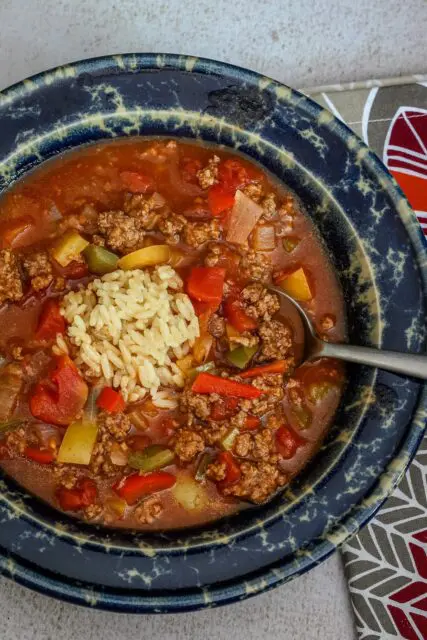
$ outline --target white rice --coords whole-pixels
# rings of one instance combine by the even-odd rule
[[[184,385],[183,376],[175,361],[188,353],[199,333],[199,324],[190,300],[186,294],[182,292],[183,284],[177,273],[170,266],[160,266],[150,270],[116,271],[92,282],[85,288],[67,294],[62,301],[61,312],[68,324],[67,332],[70,342],[78,348],[76,364],[82,366],[87,377],[104,379],[105,383],[120,390],[126,401],[135,402],[150,394],[154,404],[160,408],[175,408],[176,402],[174,390]],[[68,348],[62,336],[58,336],[56,350],[62,352]]]

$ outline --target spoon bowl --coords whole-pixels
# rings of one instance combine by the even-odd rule
[[[423,379],[427,379],[427,355],[406,353],[382,350],[377,348],[343,344],[330,343],[323,340],[319,337],[309,316],[302,306],[294,299],[277,286],[269,285],[268,289],[280,297],[282,314],[286,316],[293,328],[296,336],[296,346],[295,360],[297,366],[304,362],[323,357],[329,357],[350,362],[376,367],[397,373],[412,376]],[[300,335],[303,339],[302,344]]]

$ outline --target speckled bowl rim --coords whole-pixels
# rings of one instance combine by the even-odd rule
[[[357,504],[353,506],[337,527],[322,539],[314,541],[307,550],[302,549],[295,554],[295,571],[291,572],[277,564],[225,583],[173,594],[132,596],[131,591],[121,593],[111,589],[95,588],[87,584],[66,581],[42,569],[35,570],[28,562],[0,554],[0,572],[21,584],[46,594],[77,604],[124,612],[157,613],[168,611],[187,611],[210,606],[217,606],[245,599],[284,583],[304,573],[327,558],[372,518],[399,482],[415,453],[424,433],[427,411],[427,385],[423,385],[418,398],[418,404],[405,438],[395,456],[369,493]],[[320,114],[324,109],[304,95],[258,73],[219,61],[174,54],[137,53],[91,58],[48,70],[17,83],[0,92],[0,97],[12,100],[25,90],[25,84],[31,83],[35,86],[52,83],[57,77],[66,77],[70,71],[81,73],[113,64],[124,69],[123,61],[129,62],[134,61],[139,69],[168,67],[178,70],[191,70],[196,62],[206,71],[245,80],[266,87],[270,84],[282,87],[301,104],[306,103],[314,113]],[[345,125],[335,118],[331,119],[335,135],[345,140],[351,137],[354,151],[363,150],[363,156],[398,212],[410,240],[422,278],[424,290],[427,290],[427,261],[425,252],[427,244],[416,218],[399,186],[375,154]]]

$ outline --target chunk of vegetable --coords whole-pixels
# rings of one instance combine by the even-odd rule
[[[120,174],[120,178],[124,187],[131,193],[145,193],[155,190],[155,185],[154,180],[150,177],[138,172],[132,171],[121,171]]]
[[[215,369],[215,364],[213,361],[209,361],[196,367],[189,370],[187,374],[190,379],[193,379],[200,373],[212,371]]]
[[[258,429],[261,423],[260,417],[252,415],[248,415],[245,420],[245,422],[242,428],[245,430],[254,430]]]
[[[308,387],[308,396],[311,402],[316,404],[322,401],[336,386],[333,382],[326,381],[312,383]]]
[[[154,266],[168,262],[170,258],[170,249],[168,245],[153,245],[133,252],[119,259],[117,266],[123,270],[130,270],[142,268],[150,266]]]
[[[231,325],[240,333],[247,331],[254,331],[257,327],[257,321],[253,318],[247,315],[240,300],[234,297],[228,297],[224,304],[224,315],[230,325]]]
[[[57,299],[47,299],[43,306],[39,319],[37,328],[35,334],[35,338],[38,340],[54,340],[57,334],[63,334],[65,331],[65,321],[60,312],[60,306]]]
[[[20,243],[21,237],[35,227],[34,219],[29,216],[23,216],[23,217],[12,220],[6,224],[1,234],[1,242],[4,247],[17,248]]]
[[[125,406],[125,402],[120,392],[116,391],[110,387],[104,387],[97,399],[96,403],[99,408],[110,413],[115,413],[124,411]]]
[[[64,355],[56,357],[56,367],[49,378],[37,384],[29,401],[30,410],[33,416],[47,423],[59,425],[68,425],[83,408],[88,396],[88,388],[77,368],[69,357]]]
[[[117,267],[119,257],[115,254],[103,247],[91,244],[82,252],[87,263],[89,271],[98,275],[102,275],[114,271]]]
[[[79,233],[73,230],[69,230],[56,243],[52,250],[52,256],[62,267],[66,267],[71,262],[80,256],[80,255],[89,244],[89,242],[82,237]]]
[[[277,284],[281,288],[291,297],[298,301],[305,302],[312,299],[312,294],[306,274],[303,268],[301,267],[285,277],[278,279]]]
[[[198,463],[197,468],[195,475],[195,480],[198,482],[203,482],[206,477],[206,472],[209,465],[214,459],[211,453],[206,452],[202,454],[202,455]]]
[[[261,224],[256,226],[253,232],[252,243],[253,248],[257,251],[272,251],[276,248],[275,227],[272,225],[263,225]]]
[[[84,465],[88,465],[94,448],[98,432],[98,425],[94,422],[89,422],[82,420],[70,424],[67,429],[59,449],[57,460],[61,463]]]
[[[230,429],[221,440],[220,443],[223,449],[226,450],[231,451],[233,448],[236,439],[239,434],[239,430],[236,426],[235,428]]]
[[[176,501],[185,509],[189,511],[201,510],[207,506],[208,502],[208,496],[204,488],[193,478],[186,476],[179,476],[175,485],[172,490],[172,493]]]
[[[212,406],[210,414],[210,418],[215,421],[221,421],[230,418],[235,415],[238,409],[239,402],[239,398],[233,397],[224,397],[226,398],[221,398],[212,404]]]
[[[205,362],[208,358],[210,354],[213,344],[213,338],[211,334],[204,330],[196,340],[192,349],[192,356],[195,362],[199,365]]]
[[[128,476],[113,486],[113,490],[129,505],[134,504],[144,497],[151,494],[168,489],[174,486],[176,482],[176,477],[168,472],[158,471],[143,475],[136,473]]]
[[[190,297],[200,302],[205,302],[211,305],[219,305],[222,300],[224,283],[226,272],[224,268],[214,267],[194,267],[191,271],[186,286],[187,292]]]
[[[179,368],[184,375],[187,375],[189,371],[193,368],[193,358],[191,354],[188,354],[188,355],[181,358],[176,361],[176,363]]]
[[[78,511],[95,503],[97,498],[97,488],[95,482],[89,478],[81,478],[75,487],[71,489],[62,486],[57,489],[56,496],[61,509],[65,511]]]
[[[303,446],[307,441],[303,438],[287,425],[282,425],[276,432],[276,441],[279,452],[284,459],[289,459],[293,457],[299,447]]]
[[[80,279],[87,276],[89,272],[88,267],[86,263],[79,260],[72,260],[66,267],[62,267],[61,274],[64,278],[69,279]]]
[[[50,464],[54,461],[55,457],[52,451],[47,449],[41,449],[33,447],[26,447],[24,451],[24,456],[29,459],[34,461],[40,464]]]
[[[240,374],[240,377],[244,379],[248,379],[263,375],[270,374],[283,374],[288,370],[289,366],[288,362],[285,360],[278,360],[271,363],[252,368],[245,371]]]
[[[235,199],[235,192],[220,184],[215,184],[209,188],[207,196],[208,205],[211,213],[215,217],[221,216],[225,212],[233,207]]]
[[[95,422],[98,414],[97,399],[101,390],[100,386],[95,386],[90,389],[87,401],[84,410],[84,420],[87,422]]]
[[[307,408],[303,406],[293,406],[291,412],[296,421],[301,429],[305,429],[310,427],[312,422],[312,415],[311,411]]]
[[[133,452],[129,455],[128,462],[129,466],[135,469],[145,472],[153,471],[170,465],[174,460],[175,456],[172,450],[164,446],[154,444],[147,447],[142,451],[137,451]]]
[[[287,253],[291,253],[298,245],[300,241],[299,239],[293,236],[285,236],[282,241],[283,248],[284,248]]]
[[[236,381],[212,375],[208,373],[200,373],[195,380],[192,386],[192,391],[195,393],[207,394],[216,393],[222,396],[230,396],[244,398],[258,398],[262,392],[258,389],[249,384],[240,383]]]
[[[142,411],[142,407],[135,409],[127,414],[132,424],[139,430],[146,430],[148,426],[148,421],[144,416]]]
[[[238,190],[235,195],[234,205],[230,215],[228,226],[228,230],[226,238],[227,241],[239,244],[243,244],[247,241],[249,236],[263,213],[263,208],[252,200],[241,191]]]
[[[226,474],[224,479],[218,483],[218,487],[221,488],[233,484],[239,480],[241,475],[240,468],[236,460],[232,454],[228,451],[223,451],[217,456],[216,463],[224,463],[226,468]]]
[[[256,345],[252,347],[240,346],[227,353],[227,360],[234,366],[240,369],[244,369],[249,363],[257,351],[259,347]]]
[[[115,516],[119,519],[123,518],[125,514],[127,507],[127,503],[120,498],[116,496],[112,496],[105,500],[105,505],[108,510]]]

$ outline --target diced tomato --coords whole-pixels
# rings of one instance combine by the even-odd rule
[[[65,333],[65,321],[60,312],[60,306],[57,299],[47,299],[43,306],[39,319],[38,326],[35,333],[36,340],[53,340],[58,333]]]
[[[248,379],[263,375],[272,374],[282,374],[286,372],[289,368],[289,363],[285,360],[277,360],[273,362],[265,365],[261,365],[247,370],[241,373],[240,377],[244,379]]]
[[[193,267],[187,281],[187,292],[190,297],[196,301],[219,305],[222,299],[225,276],[225,269],[216,267]]]
[[[215,304],[211,304],[206,302],[201,302],[197,300],[192,300],[193,307],[195,312],[198,317],[200,317],[206,314],[210,317],[217,309],[219,305]]]
[[[236,381],[207,373],[200,373],[196,378],[191,388],[194,393],[208,394],[215,393],[222,396],[241,398],[258,398],[263,392],[250,384],[241,383]]]
[[[168,472],[158,471],[143,475],[136,473],[128,476],[114,485],[113,490],[130,505],[134,504],[143,497],[157,492],[171,488],[176,483],[176,477]]]
[[[213,216],[217,217],[221,216],[225,212],[233,207],[235,198],[235,191],[229,189],[220,184],[215,184],[209,188],[207,195],[208,206]]]
[[[30,410],[34,417],[50,424],[61,425],[65,426],[71,423],[76,416],[83,408],[86,402],[88,394],[88,388],[77,368],[69,357],[65,355],[56,357],[56,367],[49,377],[37,384],[29,400]]]
[[[202,169],[202,164],[200,160],[196,159],[189,159],[184,162],[182,169],[182,175],[183,179],[187,182],[195,182],[197,178],[197,172]]]
[[[19,245],[22,236],[34,228],[34,220],[29,216],[23,216],[23,217],[12,220],[4,225],[1,235],[1,243],[4,247],[17,248]]]
[[[116,391],[110,387],[104,387],[97,399],[96,403],[99,408],[108,412],[113,413],[122,412],[125,407],[125,402],[120,392]]]
[[[234,192],[238,189],[253,181],[256,177],[255,172],[248,169],[238,160],[230,158],[220,163],[218,173],[218,179],[220,184]]]
[[[40,464],[51,464],[55,458],[53,452],[50,450],[45,450],[33,447],[26,447],[24,451],[24,455],[25,457],[34,461]]]
[[[288,459],[292,458],[295,454],[298,448],[307,442],[303,438],[287,425],[282,425],[276,432],[276,440],[278,449],[281,455],[284,459]]]
[[[239,465],[233,455],[228,451],[224,451],[219,454],[217,458],[217,463],[224,463],[226,466],[226,474],[224,479],[218,483],[219,488],[223,488],[228,485],[233,484],[239,480],[241,474]]]
[[[261,423],[260,418],[257,416],[252,415],[248,415],[245,420],[243,427],[244,430],[254,430],[258,429]]]
[[[132,193],[145,193],[155,190],[155,184],[154,180],[150,177],[138,172],[130,171],[122,171],[120,174],[120,178],[123,185],[126,189]]]
[[[77,511],[82,509],[95,503],[97,498],[97,488],[95,482],[88,478],[82,478],[73,489],[69,489],[63,486],[62,486],[57,489],[56,494],[60,507],[65,511]]]
[[[148,436],[142,435],[136,434],[138,435],[133,435],[128,438],[127,441],[128,446],[134,451],[141,451],[151,444],[151,440]]]
[[[227,419],[233,416],[237,411],[239,399],[235,397],[230,397],[228,398],[223,398],[219,400],[213,404],[211,409],[210,418],[215,421],[219,421]]]
[[[87,276],[89,272],[87,263],[81,261],[73,260],[65,267],[61,267],[61,274],[67,279],[75,280],[83,278]]]
[[[257,324],[256,320],[247,315],[239,299],[237,298],[229,297],[224,304],[224,315],[228,322],[240,333],[247,331],[251,331],[257,328]]]

